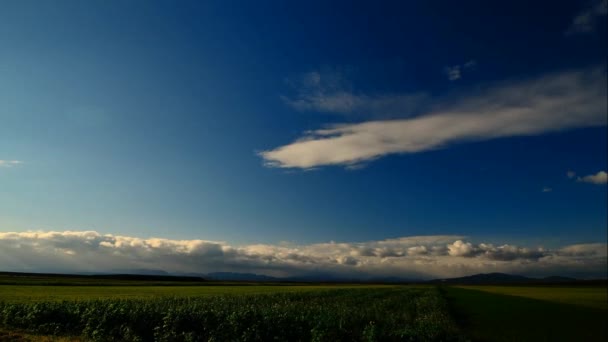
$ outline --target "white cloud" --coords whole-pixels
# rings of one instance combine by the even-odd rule
[[[458,240],[453,243],[448,245],[447,246],[448,250],[448,254],[451,256],[470,256],[473,254],[474,250],[472,244],[468,242],[463,242],[462,240]]]
[[[22,161],[16,160],[0,160],[0,167],[13,167],[22,164]]]
[[[570,26],[566,31],[566,35],[570,35],[584,33],[588,33],[593,31],[597,25],[598,19],[604,16],[608,13],[608,0],[601,0],[597,1],[574,17],[574,18]]]
[[[568,178],[572,179],[573,178],[576,176],[576,172],[569,170],[566,174]]]
[[[608,173],[604,171],[599,171],[598,173],[581,177],[578,178],[577,181],[601,185],[606,184],[608,183]]]
[[[423,115],[405,119],[379,120],[357,123],[339,124],[308,132],[292,143],[259,153],[267,166],[275,167],[307,169],[325,165],[354,165],[390,154],[416,153],[444,147],[458,142],[486,140],[514,136],[533,135],[575,128],[606,125],[606,71],[604,67],[586,70],[561,72],[532,79],[514,82],[507,82],[489,87],[485,91],[453,101],[437,100],[434,108]]]
[[[547,192],[552,192],[552,188],[548,187],[543,187],[542,190],[542,192],[546,193]]]
[[[607,245],[598,243],[573,245],[551,250],[515,246],[506,244],[497,246],[487,243],[474,244],[461,236],[419,236],[364,242],[334,242],[303,245],[265,244],[233,246],[224,242],[201,240],[176,240],[157,238],[143,238],[100,234],[94,231],[40,232],[12,232],[0,233],[0,264],[4,270],[23,271],[104,272],[120,269],[162,269],[169,272],[197,272],[204,273],[218,271],[251,272],[277,276],[291,276],[317,274],[333,274],[337,276],[392,276],[430,278],[452,277],[482,272],[506,272],[539,276],[558,274],[562,275],[575,274],[593,277],[606,276]]]

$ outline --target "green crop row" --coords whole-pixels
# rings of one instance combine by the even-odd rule
[[[462,340],[448,313],[445,301],[435,288],[397,288],[379,289],[346,289],[322,291],[250,295],[244,295],[180,298],[164,298],[144,300],[124,300],[114,299],[94,301],[76,301],[29,303],[0,303],[0,324],[5,328],[22,330],[47,335],[72,335],[95,341],[366,341],[443,341]]]

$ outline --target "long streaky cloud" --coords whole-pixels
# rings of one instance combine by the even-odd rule
[[[459,142],[487,140],[504,137],[535,135],[563,130],[584,127],[607,125],[606,68],[601,68],[561,72],[521,81],[503,83],[453,102],[437,101],[432,110],[425,114],[405,119],[379,120],[350,124],[335,125],[305,133],[302,137],[289,144],[259,153],[266,165],[271,167],[308,169],[328,165],[352,166],[390,154],[418,153],[448,146]]]
[[[0,160],[0,167],[11,167],[16,166],[22,164],[22,161],[16,160]]]
[[[114,270],[143,269],[161,269],[168,272],[204,273],[222,271],[257,273],[278,276],[295,276],[321,274],[350,277],[394,276],[416,278],[433,278],[459,276],[475,273],[504,272],[542,276],[557,274],[590,277],[606,277],[607,247],[606,243],[579,244],[550,249],[539,247],[525,247],[508,244],[474,243],[462,236],[416,236],[365,242],[333,242],[302,245],[274,244],[259,244],[236,246],[223,242],[203,240],[176,240],[160,238],[144,238],[103,234],[93,231],[29,231],[0,233],[0,266],[6,271],[69,272],[110,272]]]

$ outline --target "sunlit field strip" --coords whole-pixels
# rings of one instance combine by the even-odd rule
[[[390,285],[308,285],[284,286],[264,285],[258,286],[254,285],[244,286],[233,285],[229,286],[216,285],[208,286],[32,286],[4,285],[0,288],[0,302],[37,302],[48,301],[81,300],[126,299],[148,299],[162,297],[200,297],[220,295],[229,295],[283,293],[326,290],[338,289],[385,288],[394,287]]]

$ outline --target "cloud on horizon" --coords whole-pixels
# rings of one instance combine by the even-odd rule
[[[461,276],[481,272],[503,272],[535,276],[560,275],[573,275],[587,277],[606,277],[607,255],[607,245],[602,243],[570,245],[555,249],[531,248],[505,244],[473,243],[460,236],[419,236],[363,242],[321,243],[304,245],[270,244],[258,244],[235,246],[222,242],[202,240],[177,240],[158,238],[143,238],[103,234],[93,231],[36,231],[0,233],[0,264],[7,270],[18,271],[106,272],[118,269],[162,269],[169,272],[190,272],[205,273],[218,271],[251,272],[276,276],[297,276],[319,274],[352,277],[394,276],[424,279]]]
[[[417,153],[441,148],[460,142],[477,141],[516,136],[535,135],[568,129],[606,125],[606,67],[597,67],[592,69],[560,72],[525,80],[506,82],[489,87],[484,91],[453,101],[437,99],[433,108],[424,114],[403,119],[378,120],[334,125],[304,133],[302,137],[286,145],[260,152],[266,166],[272,167],[308,169],[328,165],[354,166],[390,154]],[[332,112],[346,112],[370,108],[383,109],[377,103],[391,103],[390,110],[394,110],[402,104],[404,117],[413,111],[407,94],[372,97],[345,92],[337,97],[335,92],[325,96],[325,92],[320,92],[309,98],[303,97],[290,105],[301,110],[324,110]],[[313,77],[313,84],[318,79]]]

